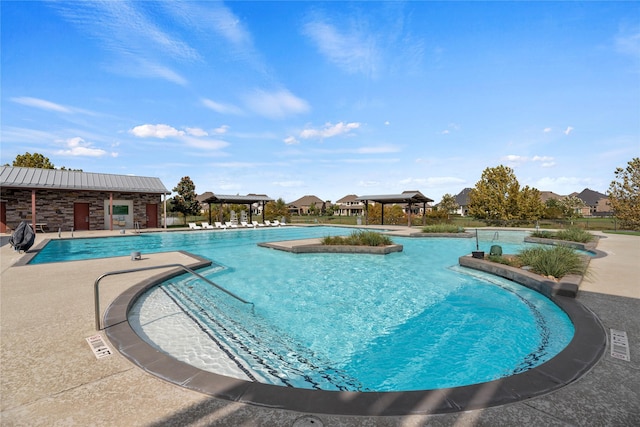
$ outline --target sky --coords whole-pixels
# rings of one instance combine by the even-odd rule
[[[0,164],[9,164],[24,152],[44,154],[56,166],[92,172],[158,177],[170,191],[187,175],[195,184],[196,192],[229,195],[263,194],[290,202],[308,194],[334,202],[347,195],[395,194],[415,189],[439,203],[444,194],[455,194],[478,183],[485,168],[503,165],[511,167],[520,184],[564,195],[587,188],[606,193],[617,169],[640,155],[640,2],[563,2],[311,1],[157,1],[1,1]]]

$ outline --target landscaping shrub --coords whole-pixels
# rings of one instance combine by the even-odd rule
[[[532,237],[553,239],[585,243],[592,241],[595,238],[594,235],[580,228],[575,227],[562,230],[556,232],[546,231],[536,231],[531,234]]]
[[[423,227],[421,231],[424,233],[457,233],[465,230],[462,228],[452,224],[439,223],[439,224],[428,225]]]
[[[583,274],[585,265],[579,254],[571,248],[564,246],[555,246],[550,248],[538,247],[528,248],[519,252],[518,256],[523,266],[529,266],[534,273],[546,276],[552,276],[556,278],[560,278],[568,274]]]
[[[348,236],[327,236],[322,239],[322,244],[327,245],[343,245],[366,246],[384,246],[394,244],[390,238],[390,237],[376,232],[359,230],[353,232]]]

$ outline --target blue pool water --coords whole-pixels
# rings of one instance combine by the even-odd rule
[[[288,240],[351,233],[348,229],[324,227],[304,228],[300,227],[214,232],[162,233],[125,237],[50,242],[33,262],[47,262],[130,254],[134,249],[146,253],[181,249],[201,255],[215,263],[202,274],[217,284],[253,303],[255,308],[242,304],[203,282],[183,275],[148,291],[130,311],[130,322],[139,335],[160,349],[199,368],[239,378],[278,385],[329,390],[382,391],[433,389],[485,382],[518,373],[541,364],[561,351],[573,337],[573,326],[564,312],[542,295],[511,282],[458,267],[458,257],[477,249],[475,239],[417,238],[393,237],[394,242],[404,245],[404,252],[385,255],[339,254],[292,254],[256,246],[258,242]],[[500,243],[504,253],[514,253],[524,246],[522,232],[480,232],[480,249],[488,252],[491,245]]]

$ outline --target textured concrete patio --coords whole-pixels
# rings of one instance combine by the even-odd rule
[[[374,417],[356,417],[298,413],[281,409],[252,406],[209,397],[166,382],[148,374],[117,353],[97,360],[85,339],[95,335],[93,289],[94,280],[104,272],[135,267],[179,263],[190,265],[199,261],[182,253],[145,254],[142,247],[142,260],[134,262],[128,257],[25,266],[16,265],[24,255],[16,254],[7,244],[1,247],[0,319],[1,359],[0,405],[2,426],[101,425],[151,426],[156,425],[291,426],[298,418],[312,415],[326,426],[470,426],[474,425],[619,426],[640,426],[640,263],[640,237],[606,234],[597,247],[609,255],[591,261],[588,276],[581,284],[577,299],[597,314],[608,333],[610,328],[627,331],[632,361],[628,362],[611,357],[608,348],[603,357],[588,374],[571,384],[547,395],[508,405],[453,414]],[[104,308],[119,294],[132,285],[158,273],[149,271],[105,278],[101,286],[101,303]],[[115,232],[89,232],[75,236],[115,235]],[[399,228],[397,232],[410,234],[416,230]],[[38,239],[58,236],[38,234]]]

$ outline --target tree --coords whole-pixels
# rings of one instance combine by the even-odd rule
[[[456,201],[454,196],[448,193],[443,195],[441,200],[438,206],[438,210],[442,210],[448,214],[454,213],[459,207],[459,205]]]
[[[584,201],[576,196],[567,196],[560,200],[559,203],[563,211],[565,217],[571,219],[580,218],[582,215],[581,210],[585,205]]]
[[[623,223],[623,226],[636,230],[640,230],[640,158],[636,157],[629,161],[626,168],[616,168],[614,181],[611,182],[609,189],[609,197],[611,205],[616,217]]]
[[[51,162],[48,158],[39,153],[32,154],[27,152],[23,155],[17,155],[15,160],[13,162],[12,166],[17,167],[42,168],[40,169],[55,169],[54,165]]]
[[[526,186],[519,192],[519,203],[520,219],[525,221],[538,220],[544,216],[545,210],[545,204],[542,203],[539,190]]]
[[[268,220],[279,220],[283,217],[285,217],[286,221],[290,223],[290,213],[287,206],[285,201],[282,198],[278,198],[275,202],[273,201],[268,202],[265,206],[265,218]]]
[[[505,220],[519,219],[519,184],[512,169],[505,166],[501,165],[493,168],[487,168],[482,172],[481,180],[477,182],[475,187],[470,192],[469,214],[479,219],[483,219],[490,223],[498,223]]]
[[[200,203],[196,198],[195,189],[195,185],[189,176],[184,176],[180,181],[176,187],[171,190],[178,193],[173,199],[173,211],[182,213],[184,216],[186,225],[188,215],[197,215],[200,211]]]

